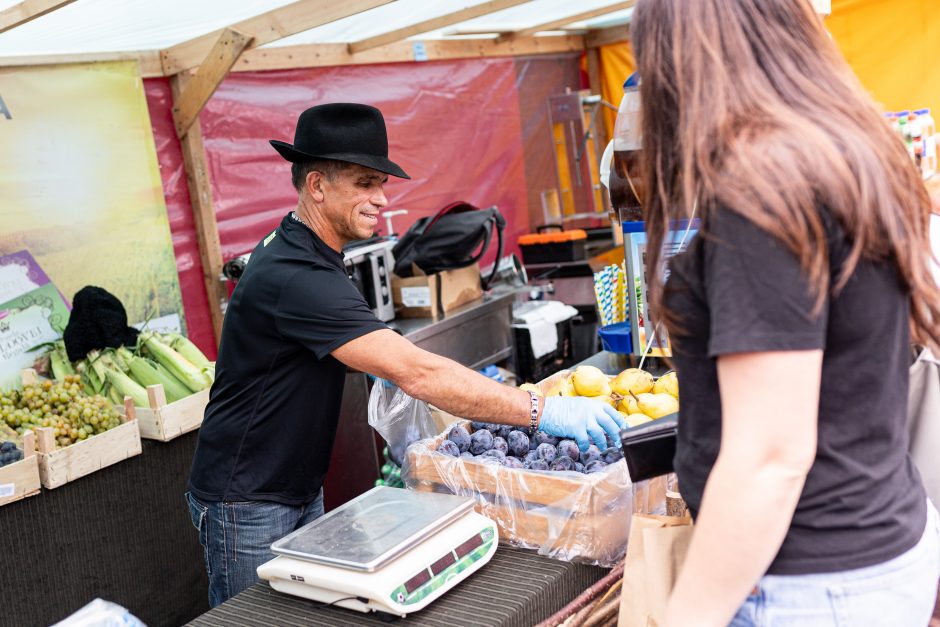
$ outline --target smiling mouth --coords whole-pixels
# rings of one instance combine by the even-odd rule
[[[378,218],[378,214],[372,214],[362,213],[361,215],[371,221],[373,221],[377,222]]]

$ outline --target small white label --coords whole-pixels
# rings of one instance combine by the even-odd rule
[[[428,57],[424,42],[413,42],[413,57],[416,62],[428,61]]]
[[[12,497],[15,493],[15,484],[0,484],[0,498]]]
[[[430,291],[430,287],[404,287],[401,289],[402,295],[402,303],[407,307],[426,307],[431,305]]]

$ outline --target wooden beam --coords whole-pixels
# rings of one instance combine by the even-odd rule
[[[282,69],[403,62],[416,61],[416,45],[421,45],[421,58],[430,61],[469,58],[501,57],[561,53],[585,50],[583,37],[571,35],[534,37],[496,44],[494,39],[429,40],[421,42],[405,41],[350,55],[347,44],[322,44],[253,49],[245,51],[232,71],[262,71]]]
[[[251,47],[256,47],[387,4],[394,0],[346,0],[339,2],[332,0],[298,0],[292,3],[231,25],[230,28],[253,36]],[[197,66],[206,56],[222,32],[221,29],[173,46],[161,53],[164,74],[169,76]]]
[[[532,36],[539,32],[553,31],[572,23],[605,15],[618,11],[630,8],[635,5],[636,0],[625,0],[614,4],[582,12],[539,24],[532,27],[502,35],[497,40],[504,41],[517,37],[521,37]]]
[[[193,214],[211,320],[216,342],[220,340],[223,318],[221,308],[221,300],[227,296],[220,278],[222,265],[222,255],[215,213],[213,206],[210,181],[199,121],[196,119],[186,134],[180,140],[189,193]],[[185,91],[190,78],[188,72],[171,76],[170,81],[174,101],[178,101]]]
[[[440,16],[349,44],[349,53],[354,54],[404,40],[410,37],[442,28],[451,25],[507,9],[531,1],[529,0],[490,0]]]
[[[629,25],[621,25],[592,31],[585,36],[585,44],[587,48],[595,48],[616,43],[624,43],[629,41],[630,37],[630,30]]]
[[[25,0],[0,12],[0,33],[5,32],[31,21],[74,2],[76,0]]]
[[[253,37],[227,27],[222,33],[205,60],[179,97],[174,99],[173,116],[178,137],[183,138],[203,108],[243,51],[251,41]]]
[[[308,44],[280,47],[246,49],[232,68],[231,72],[246,72],[315,67],[415,61],[415,44],[420,43],[428,60],[434,61],[455,59],[539,55],[581,51],[585,49],[585,38],[579,35],[559,35],[516,39],[497,45],[494,38],[426,40],[422,42],[400,42],[354,55],[349,54],[347,44]],[[159,52],[141,51],[136,52],[22,56],[0,57],[0,68],[132,60],[139,62],[142,78],[164,77]]]
[[[31,55],[0,57],[0,68],[27,67],[46,65],[60,65],[78,63],[90,63],[120,61],[135,61],[139,63],[141,78],[163,77],[163,73],[159,53],[154,51],[140,51],[138,52],[63,54],[45,55]]]

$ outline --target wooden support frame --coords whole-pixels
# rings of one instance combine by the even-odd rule
[[[630,29],[629,25],[622,25],[589,32],[585,37],[585,44],[586,48],[596,48],[607,45],[627,42],[630,38]]]
[[[498,43],[518,37],[525,37],[532,36],[539,32],[556,30],[572,23],[606,15],[618,11],[628,9],[635,5],[636,0],[625,0],[607,6],[585,11],[558,19],[542,23],[535,26],[518,31],[502,34],[497,39]]]
[[[198,119],[194,119],[190,127],[180,140],[184,165],[193,213],[205,285],[212,325],[216,342],[220,340],[223,318],[221,308],[221,300],[227,296],[221,281],[222,255],[209,178],[208,167]],[[191,79],[187,72],[171,76],[170,81],[174,102],[178,104]]]
[[[52,12],[75,1],[76,0],[25,0],[0,12],[0,33],[5,32]]]
[[[242,52],[252,40],[251,36],[227,27],[219,37],[206,59],[174,104],[173,113],[177,136],[181,138],[186,134],[213,93],[235,63]]]
[[[468,7],[440,16],[349,44],[348,49],[350,54],[355,54],[404,40],[410,37],[442,28],[451,25],[507,9],[531,1],[529,0],[492,0]]]
[[[339,2],[332,0],[298,0],[292,3],[231,25],[227,27],[253,36],[252,47],[259,46],[390,3],[394,0],[346,0]],[[161,52],[163,72],[168,77],[199,65],[206,56],[224,28],[173,46]]]

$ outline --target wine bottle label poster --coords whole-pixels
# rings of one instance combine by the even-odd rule
[[[84,285],[98,285],[113,293],[125,304],[130,324],[151,318],[182,317],[180,288],[147,105],[138,67],[133,61],[37,67],[0,69],[0,97],[5,105],[0,122],[0,256],[27,249],[52,281],[69,300]]]

